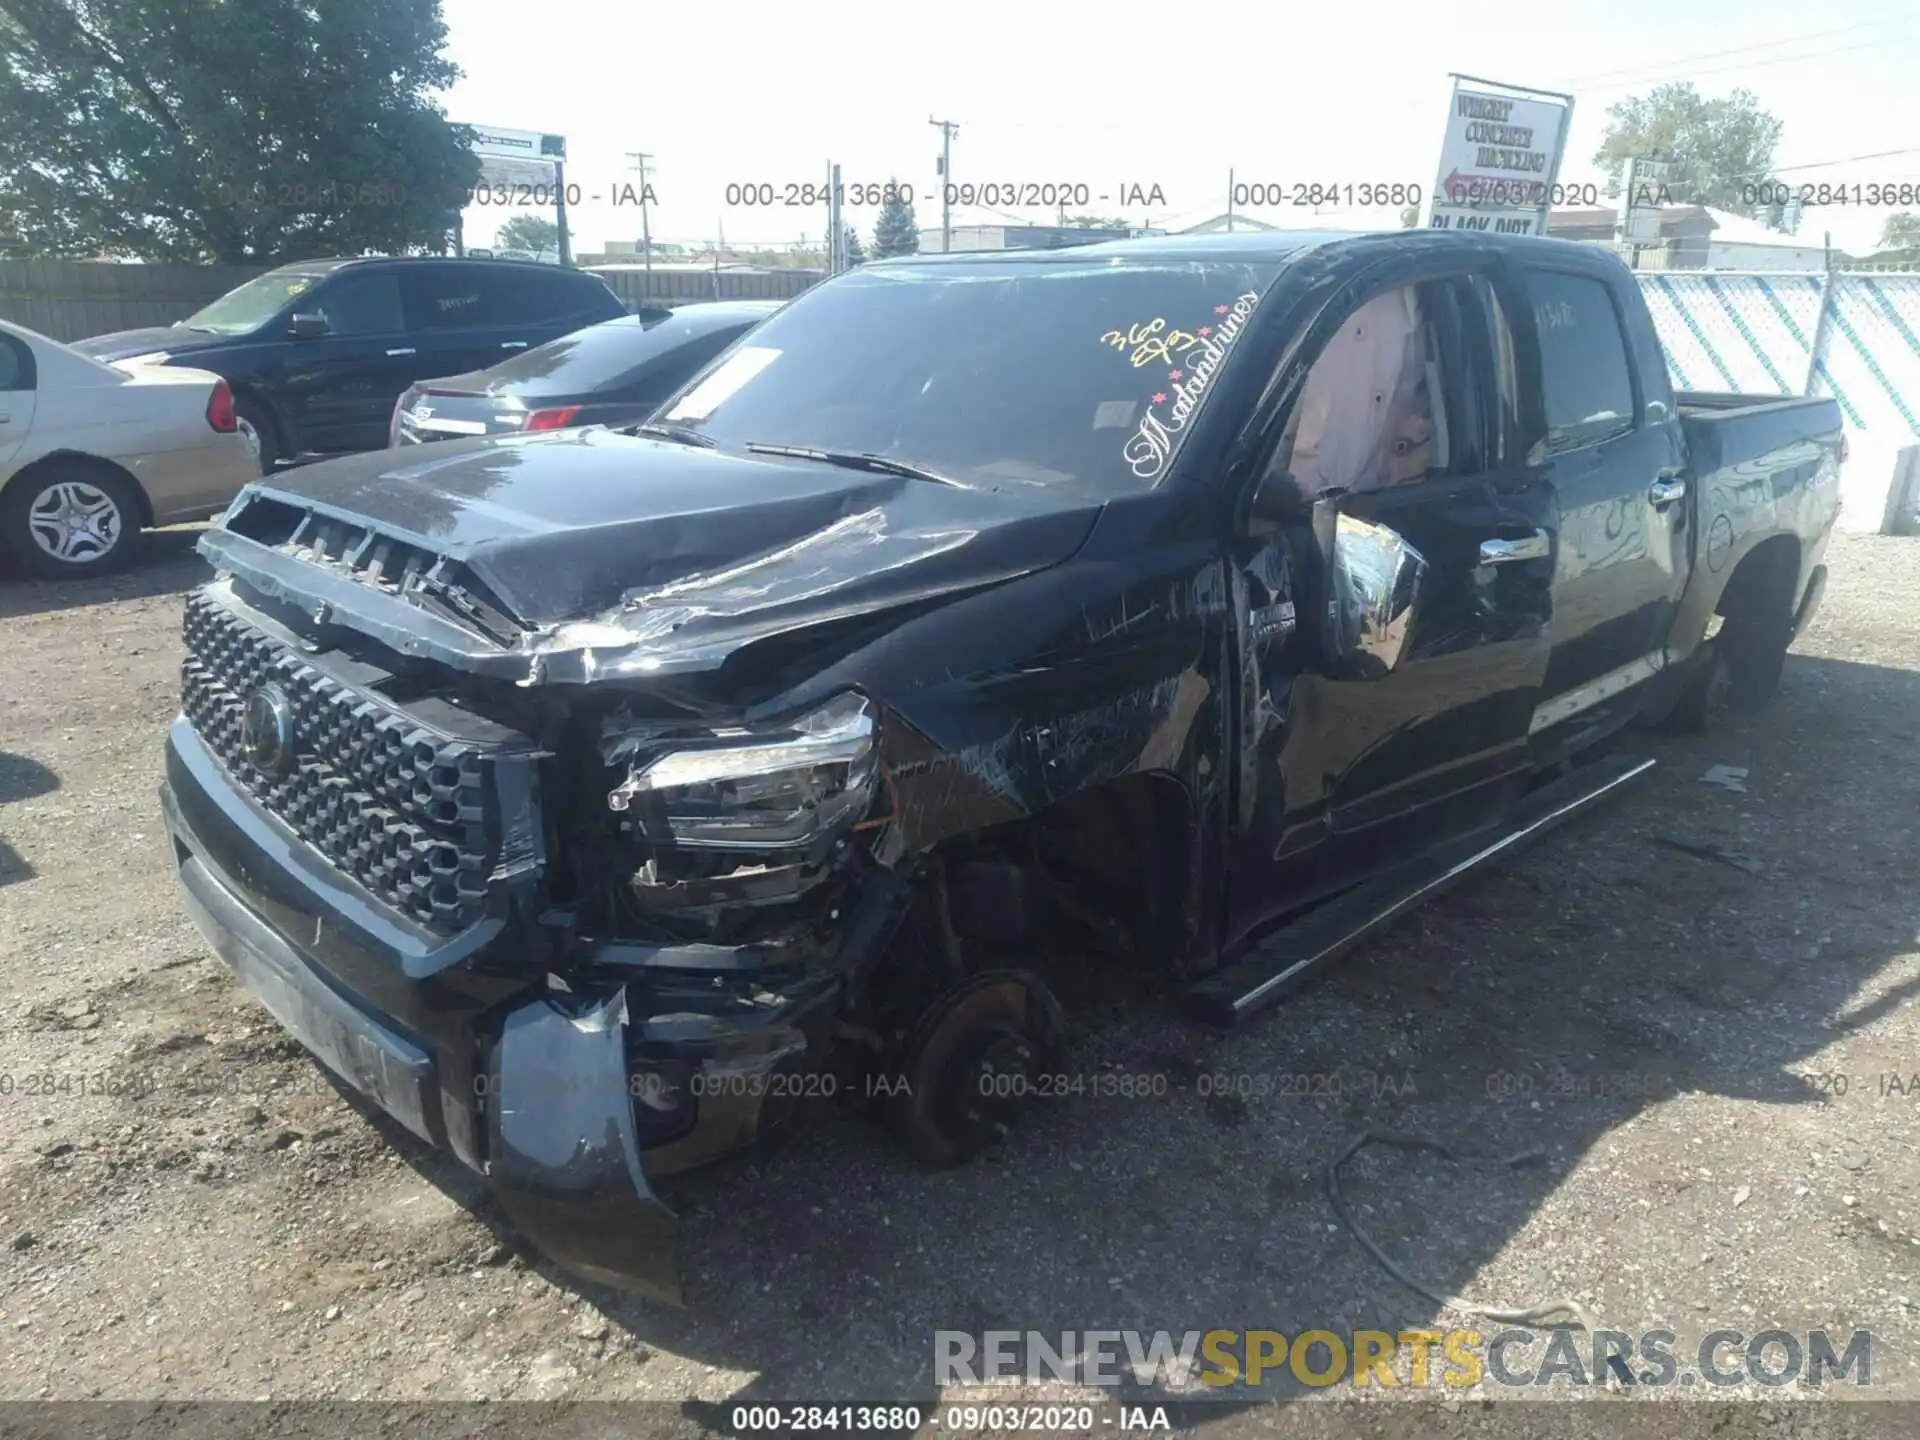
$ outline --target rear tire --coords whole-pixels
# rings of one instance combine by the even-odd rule
[[[1777,607],[1763,610],[1744,609],[1725,617],[1718,633],[1705,641],[1689,663],[1689,671],[1666,721],[1666,727],[1688,733],[1704,733],[1718,728],[1732,719],[1748,717],[1762,710],[1777,690],[1793,634],[1792,613]]]
[[[1717,728],[1727,719],[1730,678],[1726,657],[1716,636],[1705,641],[1690,660],[1678,694],[1663,722],[1664,728],[1680,733],[1701,734]]]
[[[259,401],[249,398],[237,398],[235,407],[237,427],[253,448],[261,476],[271,476],[280,457],[278,433],[272,414]]]
[[[138,491],[130,481],[103,464],[75,458],[39,466],[16,478],[0,498],[0,543],[24,573],[42,579],[81,579],[107,574],[122,568],[133,556],[142,522]]]
[[[1726,660],[1729,678],[1728,699],[1730,710],[1747,715],[1762,709],[1777,691],[1787,653],[1793,637],[1793,615],[1786,606],[1761,610],[1743,610],[1728,616],[1717,640]]]

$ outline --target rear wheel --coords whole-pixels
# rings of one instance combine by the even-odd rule
[[[1728,707],[1743,714],[1763,708],[1777,690],[1792,637],[1793,616],[1788,606],[1738,611],[1728,616],[1716,641],[1725,657],[1728,676]]]
[[[131,482],[103,465],[74,459],[38,467],[15,479],[0,500],[0,541],[21,569],[30,575],[50,579],[89,577],[117,570],[131,558],[142,519],[138,496]]]
[[[258,401],[248,398],[241,398],[236,401],[236,427],[253,452],[262,475],[270,475],[280,457],[277,429],[270,412]]]
[[[1690,669],[1667,721],[1671,728],[1696,733],[1713,730],[1733,719],[1761,711],[1777,690],[1793,631],[1791,612],[1782,606],[1740,610],[1725,617],[1718,632],[1705,641],[1690,662]]]

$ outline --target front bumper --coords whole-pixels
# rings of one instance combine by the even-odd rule
[[[180,719],[169,734],[162,802],[188,914],[252,994],[325,1065],[412,1133],[488,1177],[504,1213],[542,1252],[583,1277],[684,1304],[676,1217],[650,1179],[750,1147],[783,1116],[780,1100],[807,1093],[796,1073],[821,1066],[839,986],[835,965],[757,1006],[742,1008],[724,978],[752,965],[750,953],[696,946],[697,954],[618,947],[620,966],[543,956],[535,935],[492,920],[449,942],[405,923],[328,865],[233,785],[188,721]],[[636,1079],[677,1074],[694,1112],[649,1147],[634,1099]],[[578,983],[570,990],[550,987],[549,969],[565,969]],[[874,925],[854,925],[848,943],[871,944]]]

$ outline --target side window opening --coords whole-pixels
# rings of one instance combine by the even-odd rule
[[[313,309],[325,316],[331,335],[348,335],[387,333],[403,328],[398,278],[390,272],[341,276],[315,294]]]
[[[1486,398],[1474,390],[1476,341],[1464,319],[1459,281],[1445,280],[1399,287],[1372,297],[1349,315],[1311,366],[1268,475],[1288,475],[1308,502],[1333,490],[1368,490],[1414,483],[1430,477],[1476,473],[1484,467]]]
[[[36,388],[36,370],[31,350],[22,342],[9,335],[0,334],[0,392],[30,392]]]

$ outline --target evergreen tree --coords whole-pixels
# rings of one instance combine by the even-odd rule
[[[847,267],[851,268],[865,263],[868,257],[865,247],[856,228],[852,226],[847,226],[845,232],[844,256]]]
[[[888,189],[891,197],[884,204],[874,231],[873,257],[880,258],[917,253],[919,247],[917,222],[907,188],[890,181]]]

